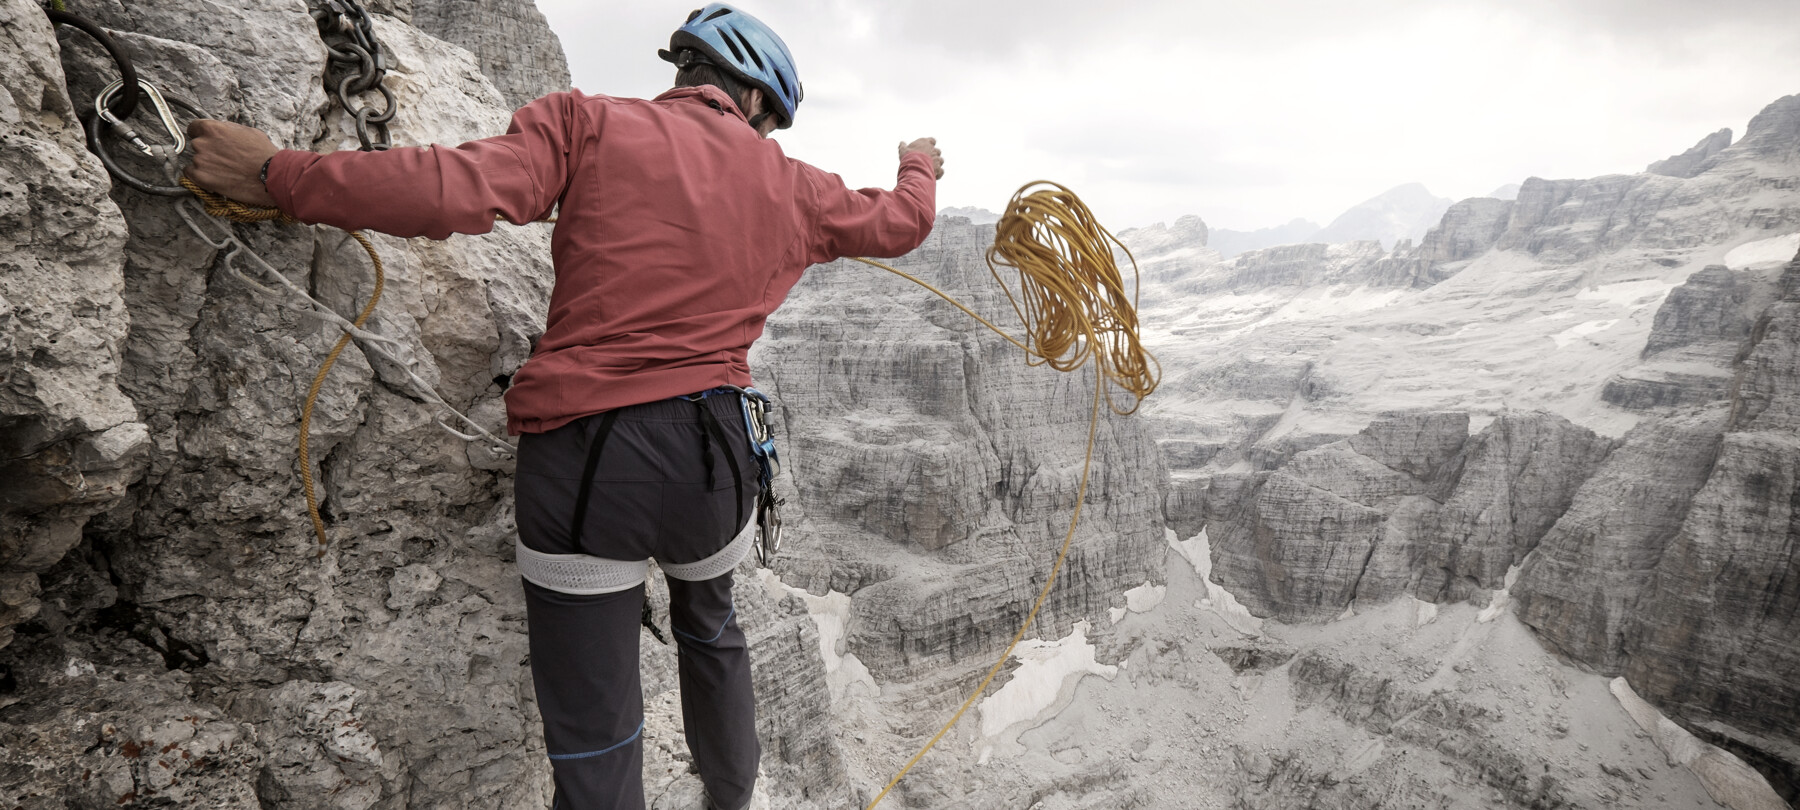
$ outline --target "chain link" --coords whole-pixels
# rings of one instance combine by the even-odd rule
[[[387,150],[393,146],[388,125],[397,111],[397,99],[383,82],[389,63],[387,53],[375,35],[370,15],[357,0],[308,0],[310,11],[328,51],[328,61],[325,84],[354,122],[355,131],[363,151]],[[366,105],[360,100],[363,95],[374,92],[383,99],[380,107]]]

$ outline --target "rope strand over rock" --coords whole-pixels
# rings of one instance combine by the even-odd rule
[[[313,306],[299,311],[330,321],[342,332],[311,381],[302,410],[297,446],[298,462],[309,515],[321,550],[328,542],[318,503],[310,455],[310,425],[320,391],[328,374],[352,339],[362,338],[365,353],[388,361],[401,370],[425,402],[439,407],[468,427],[472,432],[458,431],[438,417],[437,424],[453,435],[466,441],[487,441],[496,451],[515,452],[514,448],[451,406],[412,369],[410,361],[380,347],[383,343],[405,350],[397,341],[363,331],[385,289],[384,265],[372,241],[362,231],[348,231],[368,255],[374,270],[374,286],[369,299],[354,321],[346,321],[264,264],[267,274],[271,274]],[[300,224],[296,219],[278,209],[247,205],[201,188],[185,176],[177,181],[198,199],[205,213],[230,222]],[[250,281],[240,273],[234,273],[259,294],[276,295],[274,291]],[[215,247],[226,247],[203,233],[190,221],[197,234]]]
[[[1022,625],[983,679],[949,720],[887,784],[866,809],[873,810],[901,779],[937,744],[984,693],[1036,619],[1067,558],[1086,496],[1102,399],[1120,415],[1133,413],[1160,383],[1160,366],[1139,340],[1136,307],[1136,264],[1128,249],[1100,225],[1075,193],[1058,184],[1036,180],[1015,193],[996,227],[996,241],[986,254],[990,271],[1007,296],[1026,331],[1025,341],[1013,337],[962,303],[920,278],[882,263],[860,257],[856,260],[906,278],[943,298],[1025,352],[1028,365],[1047,365],[1059,371],[1073,371],[1092,359],[1095,365],[1095,388],[1083,466],[1075,506],[1066,535],[1048,577]],[[1127,302],[1122,276],[1112,255],[1115,244],[1134,266],[1133,296]],[[1001,277],[1001,266],[1017,271],[1020,289],[1017,297]],[[1132,398],[1127,408],[1114,402],[1108,381]]]

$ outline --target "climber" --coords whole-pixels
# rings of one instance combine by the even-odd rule
[[[638,665],[639,622],[647,560],[654,557],[668,576],[685,733],[711,807],[738,810],[751,801],[759,760],[747,643],[732,605],[733,570],[749,550],[746,509],[755,493],[741,483],[757,474],[735,388],[750,386],[747,350],[806,267],[848,255],[899,256],[919,245],[933,227],[935,187],[944,163],[933,138],[901,143],[895,189],[848,189],[838,177],[786,156],[768,134],[793,122],[803,91],[787,47],[764,23],[728,5],[716,2],[691,14],[658,55],[677,66],[675,88],[648,100],[559,91],[518,109],[506,134],[459,145],[322,155],[278,149],[258,130],[216,121],[194,122],[188,178],[245,203],[274,205],[305,222],[434,238],[488,232],[498,216],[518,225],[558,215],[551,247],[556,274],[545,333],[505,394],[510,432],[520,435],[515,492],[533,678],[555,781],[555,808],[642,808],[642,705]]]

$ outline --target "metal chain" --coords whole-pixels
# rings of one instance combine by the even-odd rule
[[[329,53],[325,84],[328,91],[333,92],[344,110],[354,121],[355,130],[363,151],[387,150],[393,146],[388,125],[398,109],[394,94],[382,82],[389,65],[387,52],[375,36],[369,14],[357,0],[308,0],[310,11]],[[358,97],[370,92],[379,93],[384,106],[377,108],[364,105]]]

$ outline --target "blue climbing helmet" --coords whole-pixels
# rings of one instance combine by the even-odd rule
[[[662,59],[681,66],[692,63],[682,58],[682,50],[694,50],[704,57],[702,61],[713,64],[762,91],[771,102],[780,129],[788,128],[803,97],[803,90],[791,55],[781,38],[758,19],[725,3],[712,3],[690,14],[685,24],[672,34],[668,50],[658,50]]]

